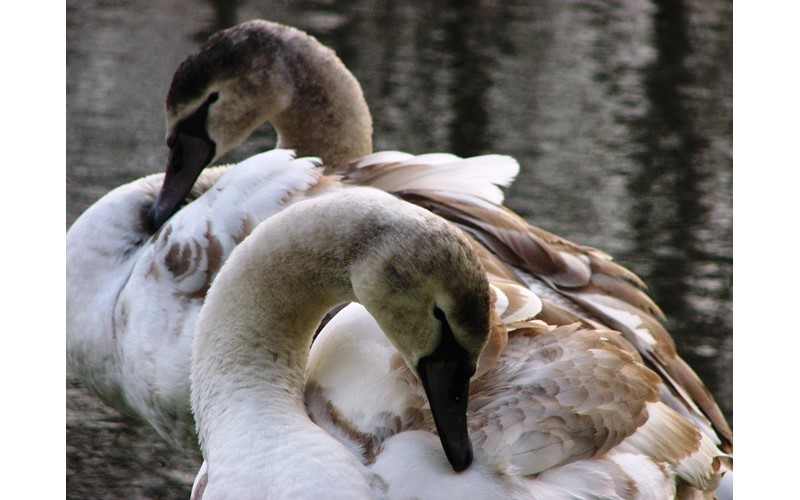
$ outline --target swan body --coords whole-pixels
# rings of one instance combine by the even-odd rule
[[[457,229],[432,214],[376,190],[363,188],[331,193],[299,203],[262,223],[233,253],[211,286],[197,324],[191,371],[191,402],[206,463],[195,485],[196,498],[291,498],[314,497],[369,498],[381,494],[386,485],[353,453],[309,419],[303,400],[305,362],[316,327],[329,309],[341,302],[358,301],[366,306],[423,384],[443,449],[453,469],[466,470],[473,461],[465,421],[468,384],[490,332],[490,294],[486,275],[470,244]]]
[[[300,155],[320,155],[328,173],[338,174],[345,185],[379,187],[446,218],[468,232],[479,247],[485,266],[506,279],[526,286],[545,302],[539,318],[555,326],[580,321],[587,327],[619,330],[631,345],[631,352],[661,376],[660,397],[729,452],[732,448],[732,430],[704,383],[677,353],[673,340],[661,323],[664,314],[644,292],[643,281],[598,249],[578,245],[531,225],[502,205],[502,194],[462,190],[462,171],[447,177],[426,177],[425,172],[416,172],[409,154],[388,151],[361,158],[372,147],[369,113],[358,83],[329,49],[296,29],[265,21],[249,21],[214,35],[178,67],[167,98],[168,143],[172,146],[162,189],[148,216],[156,227],[170,217],[191,185],[193,176],[221,155],[243,142],[254,128],[269,121],[277,129],[279,146],[294,148]],[[347,152],[329,150],[325,145],[339,143]]]

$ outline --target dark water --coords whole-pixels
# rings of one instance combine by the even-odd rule
[[[375,149],[398,149],[412,152],[449,151],[463,156],[491,152],[510,154],[519,160],[523,169],[506,203],[534,224],[582,244],[600,247],[643,277],[667,315],[680,352],[705,380],[728,416],[732,417],[732,9],[730,1],[571,1],[513,2],[485,1],[417,2],[324,0],[316,2],[86,1],[67,1],[67,227],[93,202],[114,186],[162,169],[165,159],[163,102],[172,72],[179,61],[210,33],[251,18],[265,18],[299,26],[334,48],[361,82],[375,119]],[[186,498],[198,464],[172,453],[149,429],[104,408],[67,373],[67,496],[75,498]],[[264,130],[223,161],[233,161],[274,146],[272,131]]]

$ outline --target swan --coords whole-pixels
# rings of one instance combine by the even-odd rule
[[[559,326],[580,320],[587,326],[621,331],[639,357],[661,377],[660,397],[728,451],[732,450],[732,430],[709,390],[677,352],[674,341],[661,322],[665,316],[643,290],[645,285],[639,278],[598,249],[578,245],[532,225],[502,206],[502,197],[488,191],[477,192],[462,189],[463,176],[454,170],[452,176],[429,176],[430,170],[414,168],[414,156],[394,151],[371,153],[371,119],[358,82],[330,49],[299,29],[255,19],[216,33],[177,67],[166,100],[167,143],[170,151],[161,190],[147,217],[157,228],[177,210],[198,174],[207,166],[241,143],[260,125],[271,122],[277,133],[279,147],[293,148],[300,155],[321,156],[328,174],[339,175],[344,185],[379,187],[437,214],[460,226],[485,248],[483,260],[508,279],[530,287],[545,303],[540,319]]]
[[[465,422],[468,385],[490,333],[490,293],[486,275],[479,259],[459,230],[432,214],[377,190],[366,188],[329,193],[295,205],[264,221],[234,250],[209,290],[196,326],[191,363],[191,401],[207,471],[203,498],[275,497],[279,498],[320,497],[369,498],[377,481],[353,454],[309,420],[303,401],[303,377],[309,348],[317,326],[329,309],[343,302],[358,301],[367,307],[423,383],[442,447],[453,470],[462,471],[471,466],[472,450]]]
[[[261,223],[231,254],[209,290],[197,323],[191,365],[191,403],[205,460],[194,483],[192,498],[449,498],[465,496],[484,498],[575,498],[578,493],[607,498],[672,498],[679,478],[694,488],[714,488],[722,453],[689,422],[659,401],[658,377],[621,347],[625,341],[609,331],[602,337],[577,325],[554,328],[539,322],[516,321],[512,312],[502,320],[515,324],[508,345],[494,361],[482,355],[500,316],[508,309],[497,296],[472,242],[458,228],[425,210],[376,189],[356,188],[330,192],[294,205]],[[343,378],[357,398],[342,398],[369,413],[389,385],[399,414],[389,416],[373,446],[365,446],[354,432],[328,433],[332,422],[342,430],[349,410],[319,403],[330,375],[336,390],[343,390],[339,369],[350,373]],[[330,320],[312,346],[313,334],[326,312],[338,303],[357,301]],[[327,421],[313,408],[328,407]]]

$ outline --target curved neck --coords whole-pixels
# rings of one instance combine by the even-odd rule
[[[293,44],[285,60],[295,86],[292,100],[289,106],[270,120],[278,133],[278,147],[294,149],[299,156],[320,156],[329,169],[335,169],[351,161],[372,153],[372,122],[371,115],[359,83],[332,50],[320,45],[315,39],[309,37],[302,43]]]
[[[341,228],[299,224],[279,215],[261,224],[233,253],[210,290],[196,329],[192,371],[192,401],[203,451],[211,473],[240,477],[238,484],[258,483],[265,490],[274,492],[283,484],[296,482],[298,468],[321,485],[333,481],[347,491],[369,491],[368,472],[344,446],[311,422],[303,402],[304,376],[308,350],[314,333],[324,314],[336,304],[354,299],[348,265],[360,250],[361,240],[341,238]],[[264,464],[246,468],[241,464]]]
[[[225,447],[226,438],[217,446],[214,433],[219,430],[225,436],[227,427],[236,428],[235,432],[270,433],[272,428],[259,425],[255,428],[237,421],[238,416],[261,422],[289,421],[297,422],[306,418],[303,400],[304,374],[308,351],[314,333],[325,312],[340,302],[352,299],[348,283],[337,282],[321,283],[315,273],[300,266],[281,268],[283,262],[292,257],[290,248],[267,251],[251,246],[236,252],[253,254],[248,264],[232,266],[225,275],[220,274],[208,297],[197,328],[193,357],[193,400],[204,449],[212,453]]]

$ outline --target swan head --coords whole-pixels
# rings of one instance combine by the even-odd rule
[[[454,470],[464,471],[472,462],[472,448],[467,431],[466,414],[470,379],[475,373],[479,357],[487,342],[491,326],[490,312],[491,306],[489,287],[485,271],[465,238],[446,222],[431,214],[425,214],[426,232],[417,234],[395,230],[390,238],[379,243],[373,257],[361,262],[350,271],[355,296],[370,312],[408,364],[417,374],[424,387],[444,450]]]
[[[169,151],[163,187],[149,215],[151,226],[156,229],[177,210],[203,169],[243,142],[263,123],[272,123],[278,131],[278,146],[296,150],[299,156],[320,156],[327,164],[336,158],[336,148],[346,149],[353,143],[359,143],[354,156],[347,155],[346,161],[371,152],[371,118],[359,84],[332,51],[307,34],[295,28],[255,19],[214,34],[194,52],[181,62],[173,76],[166,100],[166,140]],[[339,122],[356,123],[366,122],[366,127],[353,127],[352,138],[341,132],[345,124]],[[332,123],[330,116],[340,116],[336,106],[355,116]],[[328,127],[332,138],[312,137]],[[325,122],[309,132],[308,128],[321,121]]]

